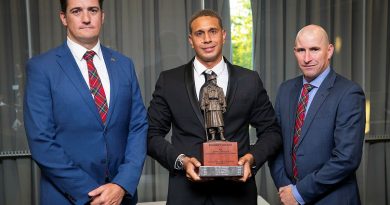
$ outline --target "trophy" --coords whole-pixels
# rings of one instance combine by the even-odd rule
[[[243,175],[243,166],[238,166],[238,149],[237,142],[230,142],[225,139],[224,134],[224,129],[223,114],[226,110],[226,101],[224,96],[223,89],[218,86],[216,82],[216,74],[206,74],[206,82],[204,86],[202,86],[200,96],[200,106],[204,116],[206,136],[207,142],[203,143],[202,150],[202,165],[199,169],[199,177],[239,177]]]

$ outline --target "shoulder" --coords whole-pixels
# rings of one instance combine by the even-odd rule
[[[336,73],[335,81],[334,86],[337,87],[349,88],[353,87],[362,89],[361,88],[361,86],[355,82],[346,78],[345,77],[341,75]]]
[[[281,83],[279,87],[278,93],[282,93],[291,92],[292,89],[296,87],[295,86],[301,82],[302,82],[302,75],[299,76],[288,80],[287,80]]]
[[[359,84],[340,75],[336,73],[334,82],[333,87],[331,90],[331,92],[336,93],[334,94],[339,95],[343,98],[351,96],[351,95],[349,94],[353,94],[352,97],[355,94],[358,94],[358,96],[364,96],[364,92],[360,85]]]
[[[229,69],[232,73],[233,74],[237,74],[239,76],[248,77],[253,76],[251,77],[257,76],[258,76],[258,75],[257,71],[254,71],[247,68],[245,68],[241,66],[232,64],[228,62],[227,63]]]
[[[63,50],[67,49],[63,46],[65,45],[62,45],[55,48],[53,48],[38,55],[34,56],[28,60],[27,64],[50,64],[51,62],[55,62],[58,57],[62,52],[66,52]]]
[[[180,66],[163,71],[160,73],[160,77],[162,77],[172,79],[183,79],[185,74],[188,72],[191,72],[192,65],[189,63],[186,64],[180,65]]]
[[[111,59],[109,60],[116,61],[117,61],[125,63],[129,63],[133,65],[133,63],[132,59],[117,51],[110,48],[106,47],[102,45],[101,46],[101,50],[102,48],[103,55],[107,55],[107,54],[111,56]]]

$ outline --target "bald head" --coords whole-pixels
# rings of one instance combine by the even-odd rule
[[[295,42],[294,52],[298,63],[301,70],[305,79],[310,82],[316,78],[328,68],[330,63],[330,60],[333,54],[334,48],[332,44],[330,44],[328,36],[325,30],[321,27],[317,25],[308,25],[301,29],[298,33]]]
[[[296,45],[298,40],[301,38],[310,39],[317,38],[321,40],[321,42],[325,43],[327,45],[330,43],[328,35],[326,31],[320,26],[312,24],[304,27],[298,32],[296,37],[295,44]]]

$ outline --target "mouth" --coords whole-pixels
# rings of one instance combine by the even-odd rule
[[[317,65],[303,65],[303,67],[308,68],[312,68],[316,66]]]
[[[210,46],[208,47],[202,48],[204,51],[208,53],[209,52],[211,52],[215,50],[213,49],[217,46]]]

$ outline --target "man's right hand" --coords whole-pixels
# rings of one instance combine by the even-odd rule
[[[202,180],[199,176],[197,172],[197,171],[201,165],[201,163],[194,157],[189,157],[187,156],[183,158],[183,167],[186,172],[186,177],[191,181],[202,181]]]

